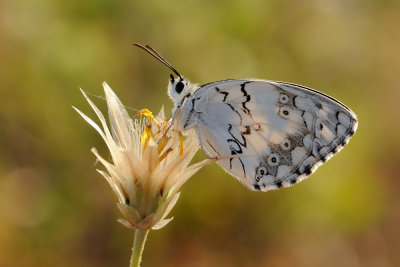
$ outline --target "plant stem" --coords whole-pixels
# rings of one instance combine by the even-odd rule
[[[137,228],[135,231],[134,240],[132,249],[132,253],[130,261],[130,267],[138,267],[140,266],[142,254],[146,240],[148,234],[150,229],[141,229]]]

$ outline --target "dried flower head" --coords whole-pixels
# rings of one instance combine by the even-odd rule
[[[140,111],[138,115],[145,115],[140,119],[131,120],[125,108],[112,90],[107,84],[103,83],[109,114],[109,127],[103,115],[82,90],[82,92],[100,120],[103,130],[92,120],[78,110],[77,111],[88,123],[94,127],[104,140],[111,154],[112,162],[107,161],[99,155],[94,147],[92,151],[108,172],[98,170],[105,178],[119,199],[117,205],[125,219],[117,220],[128,228],[137,229],[160,229],[173,219],[165,219],[178,200],[181,186],[202,167],[214,160],[207,159],[195,164],[188,166],[199,147],[198,139],[194,133],[190,133],[184,138],[174,123],[166,119],[162,108],[158,115],[154,118],[151,112],[145,109]]]

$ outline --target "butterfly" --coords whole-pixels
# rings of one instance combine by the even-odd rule
[[[168,93],[174,104],[172,119],[178,124],[178,130],[184,133],[190,130],[196,131],[202,150],[207,157],[218,159],[217,163],[228,173],[253,190],[267,191],[291,186],[303,180],[314,172],[320,166],[343,148],[354,134],[358,125],[357,117],[350,109],[337,100],[327,95],[307,87],[291,83],[256,79],[232,79],[213,82],[198,86],[179,74],[161,55],[148,45],[133,44],[143,49],[168,67],[177,77],[171,74],[168,86]]]

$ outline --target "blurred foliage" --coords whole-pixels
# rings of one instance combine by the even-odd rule
[[[137,42],[151,45],[167,58],[179,71],[195,82],[203,83],[229,78],[252,77],[293,82],[316,88],[339,99],[352,108],[359,117],[360,127],[350,144],[308,180],[289,189],[265,193],[250,192],[215,165],[206,166],[184,186],[181,198],[173,211],[174,221],[162,230],[151,232],[144,254],[144,266],[400,266],[400,191],[399,99],[400,95],[400,1],[322,0],[179,1],[89,0],[74,1],[48,0],[1,0],[0,7],[0,266],[127,266],[133,233],[116,222],[119,215],[115,205],[116,199],[107,184],[95,171],[94,157],[89,150],[94,145],[105,155],[106,149],[100,138],[72,109],[73,105],[94,117],[78,88],[83,88],[105,110],[101,82],[106,80],[136,117],[136,110],[146,108],[157,112],[163,103],[169,111],[172,105],[166,93],[169,70],[130,44]]]

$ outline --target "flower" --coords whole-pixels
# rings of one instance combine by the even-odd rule
[[[109,127],[102,113],[81,89],[83,94],[99,118],[102,128],[76,108],[75,109],[101,136],[105,142],[111,154],[112,162],[106,161],[93,147],[92,151],[100,162],[104,165],[107,171],[97,170],[108,182],[118,199],[117,205],[124,218],[117,220],[126,227],[134,229],[160,229],[174,218],[165,219],[178,200],[181,186],[202,167],[214,160],[206,159],[192,165],[188,166],[199,147],[198,139],[195,133],[191,132],[184,138],[177,128],[177,124],[165,118],[163,108],[155,118],[149,110],[140,110],[139,115],[146,115],[140,119],[131,120],[125,108],[111,88],[104,81],[103,85],[109,113]]]

